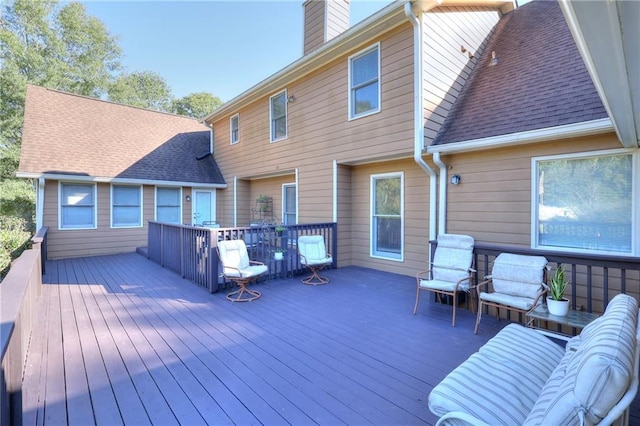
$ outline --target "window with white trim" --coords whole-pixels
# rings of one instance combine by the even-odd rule
[[[349,58],[349,118],[352,119],[375,113],[380,111],[380,59],[379,50],[380,46],[379,43]]]
[[[230,118],[230,142],[231,144],[235,144],[239,142],[239,114],[236,114]]]
[[[403,260],[403,238],[404,194],[403,173],[389,173],[371,176],[371,256],[399,260]]]
[[[126,227],[142,227],[142,186],[116,185],[111,185],[111,226],[115,228]]]
[[[66,183],[59,183],[59,229],[92,229],[96,228],[96,184]]]
[[[598,153],[534,158],[532,166],[533,174],[533,199],[534,213],[532,233],[532,245],[537,248],[609,254],[634,254],[633,205],[634,194],[633,181],[634,156],[631,152],[618,150]]]
[[[156,187],[156,221],[160,222],[180,224],[182,216],[181,207],[181,188],[163,187]]]
[[[286,90],[270,97],[270,141],[272,142],[284,139],[287,137],[287,93]]]

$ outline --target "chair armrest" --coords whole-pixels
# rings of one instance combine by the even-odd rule
[[[266,265],[262,262],[256,261],[251,260],[249,261],[250,265]]]
[[[547,293],[548,286],[546,284],[542,283],[542,285],[541,289],[537,294],[535,299],[529,312],[533,311],[538,305],[539,303],[540,298],[542,297],[542,302],[543,301],[545,300],[543,296],[545,296]]]
[[[488,424],[478,419],[467,413],[459,411],[453,411],[447,413],[441,417],[439,419],[435,426],[455,425],[458,426],[462,425],[479,426],[491,426]]]

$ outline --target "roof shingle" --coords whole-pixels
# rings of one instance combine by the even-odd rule
[[[190,118],[123,105],[29,85],[27,89],[19,173],[79,175],[102,178],[115,178],[180,182],[203,184],[225,184],[224,179],[212,156],[208,155],[210,143],[209,129],[194,119]]]
[[[544,0],[534,0],[503,16],[497,25],[483,53],[453,108],[435,138],[432,145],[439,145],[485,138],[606,118],[607,114],[584,64],[557,2]],[[499,63],[491,65],[493,51]]]

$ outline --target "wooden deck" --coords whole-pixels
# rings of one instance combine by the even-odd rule
[[[23,388],[23,423],[27,425],[92,424],[185,424],[263,424],[267,425],[346,424],[433,424],[437,421],[427,408],[427,396],[434,385],[507,323],[485,316],[478,336],[473,335],[474,314],[460,308],[457,327],[451,328],[451,307],[434,303],[425,293],[417,315],[411,315],[415,294],[414,278],[354,267],[327,271],[331,284],[315,287],[302,285],[298,277],[255,284],[264,296],[252,303],[229,303],[222,293],[211,294],[137,254],[48,261],[40,312],[41,317],[30,348]]]

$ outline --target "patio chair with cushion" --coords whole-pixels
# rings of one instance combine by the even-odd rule
[[[227,299],[234,302],[241,302],[254,300],[261,297],[261,293],[257,291],[251,290],[246,287],[248,283],[256,279],[267,272],[268,268],[263,263],[249,260],[246,246],[244,240],[224,240],[218,242],[217,250],[220,261],[223,267],[223,275],[225,279],[235,282],[240,288],[226,295]]]
[[[416,276],[417,286],[416,299],[413,312],[414,316],[417,311],[420,294],[423,290],[434,292],[441,302],[443,295],[452,297],[453,311],[452,326],[455,326],[456,318],[456,309],[458,302],[458,292],[465,292],[473,310],[473,305],[471,293],[473,279],[472,274],[476,270],[472,269],[474,241],[473,237],[467,235],[449,234],[441,234],[438,238],[433,260],[428,270],[419,272]]]
[[[505,308],[509,311],[525,314],[532,310],[543,301],[547,290],[544,282],[547,265],[547,259],[542,256],[535,256],[519,255],[508,253],[502,253],[495,259],[492,269],[492,274],[486,277],[487,279],[477,285],[479,304],[474,334],[477,334],[478,327],[481,320],[483,305],[496,307],[499,319],[499,308]]]
[[[324,237],[320,235],[307,235],[298,237],[297,246],[300,257],[300,263],[311,270],[312,275],[302,279],[302,283],[310,285],[319,285],[329,283],[329,278],[325,277],[319,275],[319,271],[323,268],[332,264],[333,260],[331,254],[326,251]]]

